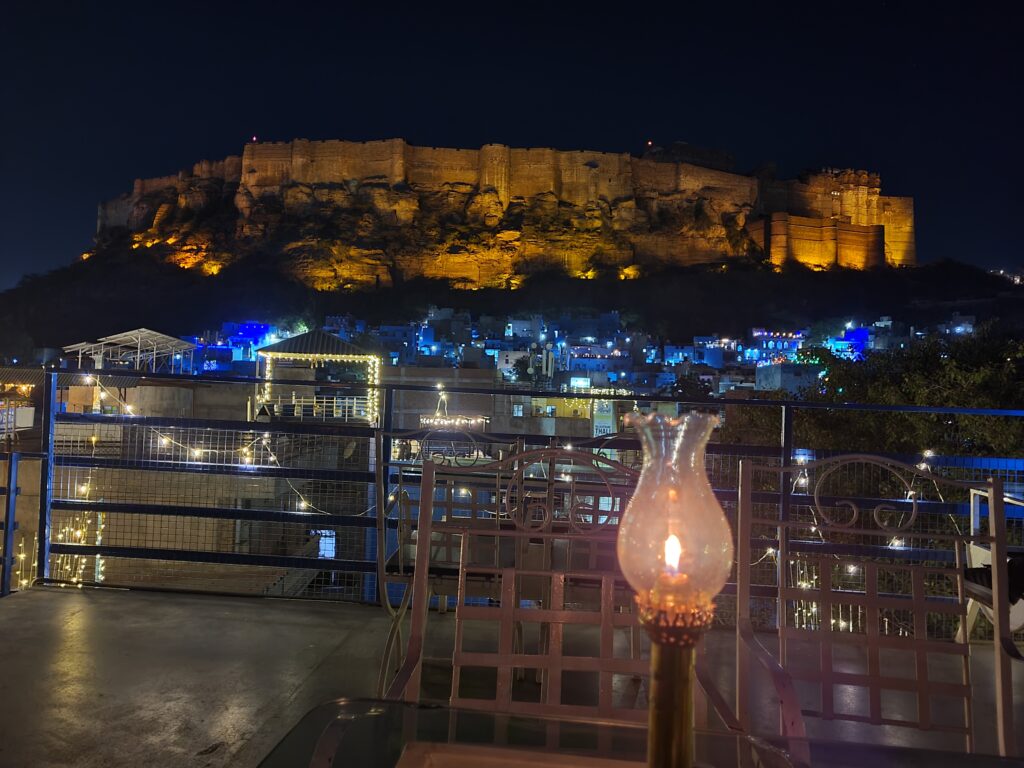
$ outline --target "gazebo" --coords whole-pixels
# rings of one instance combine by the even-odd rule
[[[335,371],[347,368],[345,372],[353,376],[353,383],[365,383],[370,389],[366,397],[366,420],[375,422],[380,411],[378,386],[380,382],[382,361],[380,356],[370,353],[331,334],[315,329],[257,350],[258,360],[262,362],[265,383],[258,399],[261,405],[274,403],[274,378],[310,380],[311,397],[297,397],[293,387],[290,403],[296,406],[295,415],[303,414],[306,405],[312,405],[313,413],[323,415],[325,406],[337,400],[332,396],[317,397],[315,383],[326,379],[318,377],[317,371]],[[288,369],[290,373],[282,373],[282,369]]]
[[[78,369],[82,368],[83,359],[92,359],[95,369],[120,368],[155,371],[164,370],[174,374],[176,360],[179,374],[184,369],[184,354],[188,353],[190,361],[196,345],[174,337],[144,328],[141,328],[101,338],[96,341],[86,341],[64,347],[65,353],[78,356]]]

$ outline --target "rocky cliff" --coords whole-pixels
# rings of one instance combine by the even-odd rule
[[[769,186],[755,178],[662,157],[485,146],[477,150],[413,147],[398,139],[366,143],[298,140],[287,143],[249,143],[241,156],[199,164],[174,176],[135,181],[133,192],[99,206],[97,252],[129,244],[185,269],[211,275],[247,257],[273,261],[277,269],[318,290],[384,286],[416,277],[444,278],[463,288],[514,287],[527,275],[553,268],[581,278],[613,270],[624,279],[664,264],[685,265],[748,257],[803,258],[803,230],[819,240],[841,226],[842,248],[814,246],[815,266],[909,263],[904,248],[897,257],[890,254],[881,210],[891,219],[891,207],[878,193],[877,176],[827,173],[799,182],[774,182]],[[790,211],[805,216],[821,216],[821,227],[786,232],[786,247],[769,242],[780,226],[771,223],[772,213]],[[804,194],[797,209],[786,190],[811,183],[830,210],[809,210],[815,200]],[[909,209],[909,241],[912,249],[912,207],[899,207],[904,224]],[[860,195],[831,191],[859,185],[869,190]],[[838,200],[849,201],[850,211],[840,210]]]

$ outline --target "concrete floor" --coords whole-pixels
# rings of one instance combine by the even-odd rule
[[[134,591],[37,588],[0,600],[0,768],[155,766],[207,768],[255,766],[309,709],[337,697],[372,697],[375,692],[379,657],[390,624],[382,609],[372,606]],[[807,720],[812,738],[956,750],[962,749],[962,738],[907,729]],[[995,752],[992,728],[991,648],[981,644],[972,650],[978,752]],[[731,700],[735,652],[732,632],[722,631],[708,634],[707,662],[722,693]],[[428,656],[450,654],[455,616],[432,613],[428,622]],[[768,681],[755,682],[755,698],[768,704],[756,711],[755,730],[771,734],[777,724]],[[1014,670],[1018,733],[1024,734],[1024,671]],[[437,697],[445,697],[450,673],[441,669]]]
[[[389,624],[382,609],[370,606],[132,591],[37,588],[2,599],[0,609],[0,766],[15,768],[138,766],[191,767],[254,766],[311,707],[338,696],[373,696],[379,656]]]

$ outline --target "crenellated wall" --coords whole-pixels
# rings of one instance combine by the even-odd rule
[[[846,225],[875,228],[879,232],[871,236],[856,237],[846,251],[846,256],[833,262],[846,266],[911,266],[915,264],[913,205],[912,198],[884,196],[880,194],[881,182],[879,176],[866,171],[825,169],[796,180],[768,182],[765,186],[762,203],[766,214],[770,215],[769,236],[782,236],[782,230],[787,229],[785,245],[773,242],[770,249],[773,263],[779,264],[783,253],[806,263],[818,265],[817,256],[808,262],[800,254],[805,252],[818,253],[821,249],[812,244],[819,241],[813,231],[830,228],[833,222],[836,229]],[[784,227],[775,215],[785,213],[801,219],[816,219],[821,223],[809,229],[803,223]],[[809,239],[806,248],[794,247],[792,241],[798,241],[805,233]]]
[[[816,269],[827,269],[834,266],[858,269],[872,268],[884,265],[884,232],[881,226],[852,224],[832,219],[799,216],[786,213],[773,213],[766,223],[769,245],[769,256],[772,263],[779,266],[791,259]]]
[[[420,255],[401,254],[411,274],[449,275],[477,284],[507,283],[519,260],[546,260],[583,273],[590,258],[610,258],[620,264],[699,263],[763,250],[776,266],[792,259],[816,268],[843,267],[906,266],[915,264],[913,199],[882,195],[879,175],[862,171],[828,169],[793,180],[768,180],[655,156],[635,157],[628,154],[485,145],[476,150],[413,146],[400,139],[361,142],[299,140],[245,144],[242,154],[219,161],[202,161],[176,175],[136,180],[131,193],[99,205],[98,231],[124,227],[134,232],[173,225],[175,210],[187,213],[208,209],[219,201],[234,201],[239,242],[251,242],[272,232],[283,216],[297,218],[373,208],[375,221],[366,219],[323,253],[346,252],[345,259],[379,282],[393,268],[373,240],[374,227],[415,227],[423,216],[435,215],[439,204],[458,207],[457,220],[480,225],[489,245],[435,242],[424,244]],[[307,256],[322,265],[324,284],[330,284],[340,256]],[[532,212],[533,224],[506,215],[513,203]],[[420,239],[438,230],[425,222]]]
[[[703,187],[712,187],[752,206],[756,198],[756,179],[705,169],[683,163],[674,164],[633,158],[629,155],[581,151],[559,151],[548,148],[512,148],[491,143],[478,150],[410,146],[400,139],[372,142],[322,141],[297,140],[292,142],[247,144],[242,157],[241,188],[260,191],[292,183],[327,184],[378,179],[392,185],[403,184],[430,187],[459,183],[494,189],[505,206],[512,198],[528,198],[550,193],[569,204],[582,205],[600,200],[612,201],[635,196],[638,188],[650,193],[698,192]]]

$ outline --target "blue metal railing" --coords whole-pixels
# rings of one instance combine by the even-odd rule
[[[361,586],[345,594],[369,600],[376,596],[376,536],[386,531],[386,554],[394,552],[397,519],[377,520],[376,514],[404,468],[391,462],[393,404],[395,392],[436,393],[434,386],[381,384],[383,406],[381,422],[371,425],[246,421],[61,413],[56,376],[49,373],[43,390],[42,453],[32,455],[41,462],[37,554],[39,582],[67,581],[67,572],[51,574],[52,563],[84,558],[251,567],[261,569],[300,569],[335,577],[349,573],[361,579]],[[346,438],[369,446],[364,469],[292,464],[276,465],[160,458],[137,447],[145,430],[154,432],[182,430],[234,435],[266,433],[274,440],[308,440],[313,447]],[[792,420],[796,408],[1024,418],[1024,410],[810,403],[795,400],[683,401],[668,397],[641,396],[643,403],[673,403],[681,408],[766,407],[782,409],[782,427],[778,446],[708,445],[709,456],[773,458],[787,464],[794,460]],[[253,508],[227,505],[196,494],[236,488],[245,483],[261,483],[294,501],[295,487],[328,488],[332,509],[315,513],[271,507],[272,493]],[[58,433],[104,427],[122,429],[120,442],[112,438],[106,454],[61,449]],[[1024,458],[933,457],[933,467],[1024,474]],[[69,519],[117,520],[132,540],[79,540],[70,534]],[[194,383],[254,386],[264,382],[252,378],[179,376],[117,371],[118,376],[136,377],[140,384]],[[533,390],[445,386],[448,394],[616,399],[606,394],[568,393]],[[15,520],[15,494],[6,493],[3,534],[4,571],[2,589],[9,591]],[[778,491],[757,494],[756,503],[779,505],[783,515],[809,503],[809,497],[783,485]],[[90,471],[107,477],[105,497],[75,499],[69,485]],[[638,442],[626,436],[571,439],[575,447],[638,450]],[[214,524],[233,524],[238,531],[233,542],[197,541],[187,533]],[[485,442],[548,445],[557,437],[488,432]],[[143,477],[152,479],[150,490],[164,482],[167,499],[130,498],[128,486]],[[921,501],[921,515],[965,515],[964,504]],[[338,539],[312,557],[303,543],[329,535]],[[160,525],[168,540],[158,547],[145,537],[145,525]],[[357,539],[344,555],[328,556],[346,535]],[[345,393],[364,393],[373,387],[320,383]],[[254,535],[243,530],[246,525],[263,531],[254,551],[244,551],[245,536],[252,548]],[[9,462],[7,488],[15,488],[18,467],[17,459]],[[735,503],[735,487],[716,489],[723,503]],[[914,549],[889,552],[896,559],[920,556]],[[278,531],[283,542],[275,551],[267,531]],[[275,381],[275,386],[310,386],[310,381]],[[434,433],[433,438],[457,440],[462,433]],[[363,491],[343,498],[341,488],[362,487]],[[426,432],[402,433],[402,438],[425,438]],[[816,459],[834,453],[799,451]],[[190,498],[175,498],[175,490],[190,490]],[[98,578],[75,578],[83,583],[96,583]],[[123,436],[133,429],[135,443]],[[917,457],[893,457],[914,462]]]

